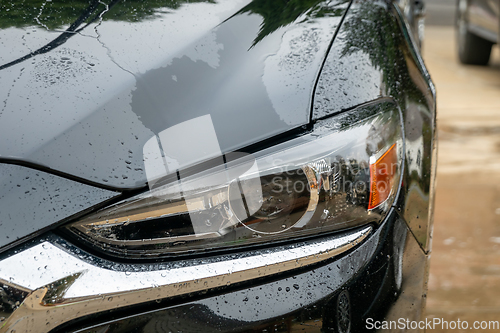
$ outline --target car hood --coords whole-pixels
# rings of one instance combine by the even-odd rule
[[[40,3],[38,7],[24,8],[26,2],[12,1],[1,5],[0,30],[2,47],[11,51],[0,54],[0,162],[26,165],[113,189],[126,189],[144,186],[147,180],[144,162],[144,147],[149,140],[162,133],[171,133],[164,140],[175,143],[195,137],[193,148],[204,139],[195,126],[183,127],[183,131],[164,131],[180,124],[208,115],[221,151],[226,152],[240,148],[308,123],[310,119],[312,96],[316,80],[334,34],[348,5],[348,1],[301,1],[291,2],[256,0],[180,1],[115,1],[105,4],[101,1],[76,2],[70,7],[58,1]]]

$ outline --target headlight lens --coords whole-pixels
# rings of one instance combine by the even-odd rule
[[[350,111],[335,117],[319,121],[304,135],[253,154],[231,153],[223,155],[223,163],[208,162],[200,164],[170,181],[167,175],[147,192],[125,200],[63,227],[97,249],[108,254],[129,257],[144,257],[201,251],[280,241],[373,223],[380,223],[388,212],[396,197],[400,182],[403,154],[402,126],[399,109],[391,102],[386,101]]]

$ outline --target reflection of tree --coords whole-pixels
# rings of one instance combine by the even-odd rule
[[[117,2],[108,0],[103,1],[89,0],[54,0],[50,1],[44,0],[12,0],[0,3],[0,29],[15,27],[19,28],[28,26],[39,25],[52,29],[59,29],[65,26],[72,25],[89,7],[93,8],[94,14],[87,19],[86,23],[100,16],[98,15],[106,9],[106,5],[111,5]],[[185,3],[192,3],[205,2],[214,3],[215,0],[121,0],[119,6],[115,6],[103,16],[103,20],[115,20],[135,22],[155,17],[162,9],[177,9]]]
[[[253,43],[252,47],[261,41],[268,35],[280,28],[292,23],[302,15],[305,15],[304,20],[330,16],[341,16],[345,10],[344,4],[350,0],[342,0],[336,1],[332,4],[327,3],[323,0],[254,0],[234,15],[249,13],[261,15],[263,19],[259,32]]]
[[[60,29],[67,27],[65,31],[43,47],[11,62],[0,66],[0,70],[4,69],[24,61],[36,55],[46,53],[63,44],[70,38],[82,30],[90,23],[102,18],[102,20],[115,20],[133,22],[155,18],[157,14],[180,8],[185,3],[216,3],[216,0],[76,0],[13,0],[0,3],[0,29],[14,27],[41,26],[47,29]],[[304,20],[328,16],[341,16],[345,9],[344,4],[350,0],[339,0],[331,4],[322,0],[254,0],[234,15],[253,13],[263,16],[261,28],[252,45],[254,46],[268,35],[281,27],[291,24],[305,13]]]

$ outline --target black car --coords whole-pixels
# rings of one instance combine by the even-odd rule
[[[436,152],[436,91],[419,53],[423,8],[421,2],[403,1],[293,0],[140,0],[23,0],[0,3],[0,83],[0,332],[292,332],[372,332],[386,327],[396,330],[418,331],[424,313],[432,230]]]
[[[495,44],[500,40],[500,1],[496,0],[457,0],[456,29],[459,61],[464,64],[483,65],[487,65],[489,61],[492,47]]]

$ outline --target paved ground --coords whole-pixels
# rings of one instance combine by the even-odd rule
[[[438,90],[438,125],[439,133],[438,178],[433,246],[427,306],[428,317],[436,317],[451,321],[466,320],[471,324],[476,320],[500,320],[500,51],[495,47],[492,61],[488,67],[467,66],[459,65],[455,55],[454,30],[445,22],[441,24],[431,21],[434,26],[427,26],[424,50],[424,58]],[[445,21],[450,13],[448,1],[436,1],[435,7],[439,9]],[[447,330],[431,330],[430,332],[448,332]],[[461,330],[448,330],[453,333]]]

